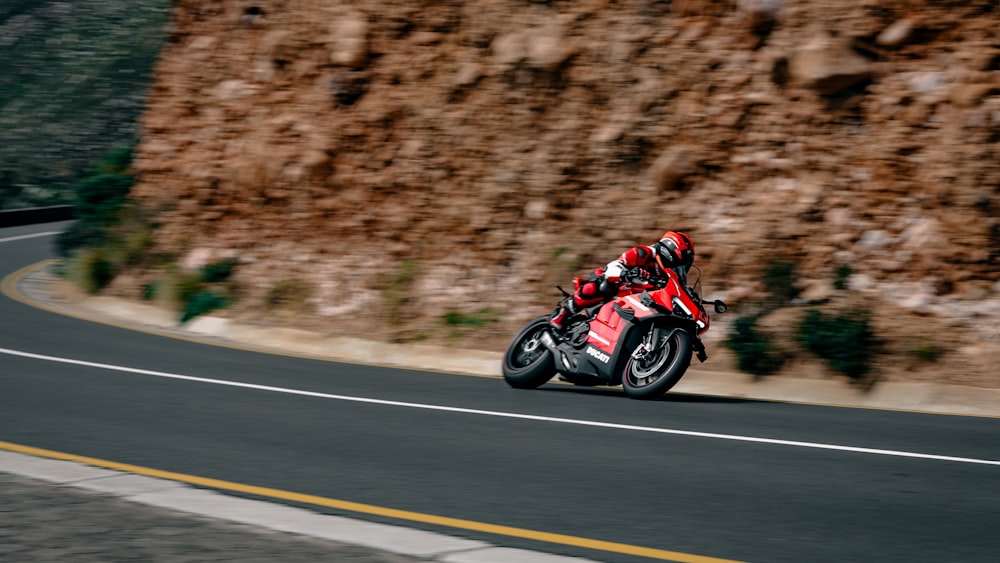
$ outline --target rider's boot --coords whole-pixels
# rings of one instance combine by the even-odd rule
[[[571,317],[577,313],[577,308],[574,300],[571,298],[566,300],[552,316],[549,321],[551,327],[558,331],[564,330],[566,323]]]

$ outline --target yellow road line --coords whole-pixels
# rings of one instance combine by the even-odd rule
[[[119,471],[185,483],[198,486],[253,495],[261,497],[325,507],[350,512],[434,525],[556,544],[681,563],[740,563],[730,560],[619,543],[474,521],[402,510],[264,487],[255,486],[161,470],[0,441],[0,450],[58,460],[74,462]]]

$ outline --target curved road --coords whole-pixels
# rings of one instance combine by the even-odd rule
[[[927,561],[996,561],[1000,542],[1000,419],[922,414],[672,395],[659,402],[633,402],[617,391],[550,385],[536,391],[516,391],[495,379],[325,362],[210,346],[86,322],[37,309],[5,297],[0,300],[0,441],[237,483],[538,532],[529,538],[409,521],[328,509],[323,511],[435,530],[510,546],[612,562],[723,559],[760,562]],[[0,230],[1,276],[49,257],[53,238],[24,236],[54,230],[52,224]],[[591,549],[586,539],[650,549],[645,559],[616,549]],[[581,538],[581,542],[545,542],[544,532]]]

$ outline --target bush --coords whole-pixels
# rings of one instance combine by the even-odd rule
[[[408,307],[411,303],[413,286],[417,276],[418,263],[414,260],[407,260],[398,265],[393,275],[387,280],[382,281],[378,287],[383,293],[388,318],[390,325],[397,326],[402,325],[409,315]]]
[[[74,260],[69,269],[69,276],[78,286],[88,293],[96,293],[108,285],[114,277],[114,268],[105,251],[101,248],[91,248],[83,252]]]
[[[827,362],[836,370],[854,379],[861,379],[869,372],[872,358],[877,350],[877,341],[870,326],[870,311],[866,309],[859,309],[836,315],[828,315],[811,308],[798,326],[798,338],[808,349]]]
[[[733,329],[726,341],[726,345],[737,357],[738,370],[758,376],[771,374],[778,370],[783,362],[781,358],[775,351],[768,336],[761,332],[757,326],[761,315],[752,315],[736,319]]]
[[[913,350],[913,355],[918,361],[926,363],[933,363],[939,361],[940,359],[946,352],[945,348],[937,344],[930,343],[922,345]]]
[[[773,307],[780,307],[790,302],[798,296],[798,290],[795,286],[797,275],[797,267],[794,262],[785,260],[776,260],[769,262],[763,274],[763,279],[765,286],[771,297],[769,304]]]
[[[449,312],[443,316],[443,322],[448,325],[453,326],[462,326],[480,328],[491,322],[495,321],[500,316],[498,312],[490,308],[485,308],[473,313],[463,313],[455,311]]]
[[[134,182],[134,177],[126,172],[131,160],[132,148],[116,149],[108,153],[94,171],[82,177],[74,186],[75,197],[74,202],[77,222],[56,239],[56,250],[61,257],[68,257],[80,249],[104,245],[109,240],[109,230],[120,222],[120,215]]]
[[[229,303],[227,299],[216,292],[211,290],[203,290],[195,293],[188,299],[186,303],[180,319],[181,323],[187,322],[197,316],[214,310],[226,307]]]
[[[132,175],[116,173],[114,174],[97,174],[83,178],[76,186],[76,214],[79,221],[96,226],[107,226],[115,222],[117,213],[124,202],[134,182]]]
[[[848,289],[848,281],[853,272],[852,267],[848,264],[845,263],[838,266],[835,275],[833,286],[836,290],[844,290]]]
[[[234,258],[230,258],[204,266],[201,271],[201,277],[204,282],[209,283],[216,283],[228,280],[237,265],[238,260]]]
[[[313,293],[313,288],[308,283],[298,279],[288,279],[277,282],[268,293],[267,304],[269,308],[298,308],[302,306]]]

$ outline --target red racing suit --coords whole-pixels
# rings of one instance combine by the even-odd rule
[[[604,266],[598,268],[583,282],[572,296],[573,305],[578,312],[586,308],[607,301],[616,296],[621,282],[621,277],[626,271],[637,269],[644,271],[651,277],[658,277],[663,275],[655,258],[655,250],[649,246],[636,246],[624,252],[616,259]]]

